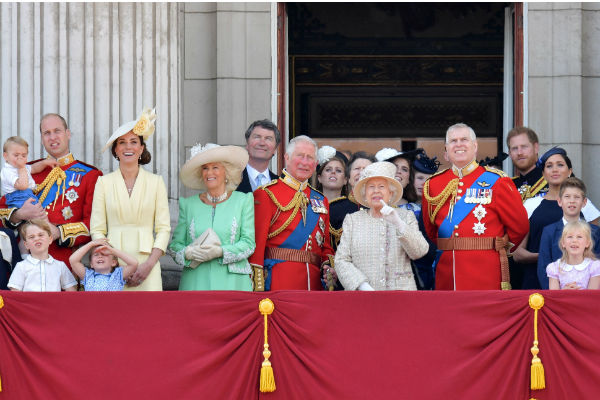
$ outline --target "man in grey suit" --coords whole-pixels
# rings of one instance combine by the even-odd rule
[[[246,167],[243,171],[241,183],[236,190],[244,193],[253,192],[257,187],[265,184],[278,177],[275,173],[271,172],[268,168],[271,160],[281,140],[281,135],[276,125],[268,119],[255,121],[250,125],[245,133],[246,146],[249,156],[249,160]]]

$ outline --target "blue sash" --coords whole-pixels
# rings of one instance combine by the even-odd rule
[[[67,190],[77,182],[81,183],[83,176],[92,170],[92,168],[88,166],[78,162],[72,165],[65,171],[66,177],[66,182],[64,182],[65,191]],[[59,196],[63,194],[62,190],[63,186],[63,181],[60,185],[60,189],[57,182],[55,182],[49,191],[47,195],[42,204],[43,207],[45,208],[55,200],[58,192]],[[43,191],[38,192],[38,199],[39,197]]]
[[[455,225],[457,225],[464,220],[465,217],[476,207],[478,203],[465,203],[466,192],[454,206],[452,218],[451,221],[448,217],[444,219],[438,230],[438,238],[447,238],[451,237]],[[484,188],[487,189],[491,189],[500,177],[498,174],[486,171],[477,178],[470,187],[469,189],[483,188],[477,183],[481,182],[485,182],[489,185]]]
[[[308,237],[313,231],[319,220],[320,214],[313,211],[310,200],[315,199],[323,201],[324,196],[317,192],[311,189],[311,191],[306,212],[306,224],[299,223],[283,243],[278,246],[279,248],[283,248],[300,250],[306,243]],[[265,290],[270,290],[271,282],[271,270],[275,264],[285,261],[278,259],[264,259]]]

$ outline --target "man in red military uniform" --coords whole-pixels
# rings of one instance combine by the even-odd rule
[[[438,249],[442,251],[436,269],[436,289],[447,290],[480,289],[510,289],[510,282],[507,255],[507,249],[520,243],[528,232],[529,227],[527,214],[522,204],[520,195],[510,178],[500,170],[479,166],[476,161],[477,144],[474,131],[466,124],[457,124],[450,127],[446,134],[446,152],[452,167],[433,175],[424,186],[422,208],[424,225],[427,233],[431,240],[437,240]]]
[[[89,226],[94,189],[97,179],[103,174],[98,169],[75,159],[69,150],[69,142],[71,134],[63,117],[57,114],[46,114],[41,118],[40,127],[42,142],[48,154],[58,162],[58,166],[53,168],[48,167],[40,173],[31,175],[38,186],[35,191],[39,200],[38,204],[32,204],[32,200],[28,200],[20,209],[6,208],[6,201],[4,197],[0,200],[0,219],[5,227],[14,228],[24,220],[43,218],[47,215],[50,222],[54,240],[50,247],[49,252],[51,256],[70,265],[68,261],[74,247],[90,241]]]
[[[326,264],[332,265],[333,253],[329,240],[329,209],[327,199],[320,193],[309,186],[308,181],[317,167],[317,144],[307,136],[298,136],[290,141],[285,156],[286,168],[283,172],[283,176],[266,185],[260,187],[254,192],[255,204],[255,230],[256,250],[249,260],[254,270],[255,290],[276,290],[285,289],[322,290],[321,278],[321,268]],[[264,287],[261,281],[264,275]]]

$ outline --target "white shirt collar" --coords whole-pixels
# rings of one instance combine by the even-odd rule
[[[26,260],[30,263],[34,265],[36,265],[43,261],[47,263],[52,263],[54,262],[54,258],[50,255],[47,256],[49,257],[45,260],[40,260],[35,258],[30,254],[29,253],[26,257]]]
[[[563,226],[567,224],[568,222],[564,217],[564,215],[562,218]],[[584,221],[585,223],[585,220],[580,218],[580,221]]]
[[[579,264],[575,265],[573,265],[565,263],[561,265],[561,269],[565,272],[570,272],[574,267],[576,271],[584,271],[587,267],[590,261],[590,259],[589,258],[585,258],[583,262]]]
[[[260,172],[251,166],[248,163],[246,167],[250,181],[255,182],[258,175],[260,174],[266,177],[269,182],[270,180],[270,176],[268,172],[268,168],[264,171]]]

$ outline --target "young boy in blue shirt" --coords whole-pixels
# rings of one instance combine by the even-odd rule
[[[555,223],[549,225],[544,228],[542,234],[538,256],[537,274],[542,289],[549,289],[549,282],[546,272],[546,267],[551,263],[562,257],[562,252],[559,247],[559,243],[562,233],[564,225],[569,222],[581,219],[581,210],[587,202],[586,193],[586,187],[583,181],[575,177],[570,177],[563,182],[560,187],[558,203],[563,211],[563,218]],[[594,224],[590,224],[592,232],[593,249],[596,256],[600,258],[600,228]]]

